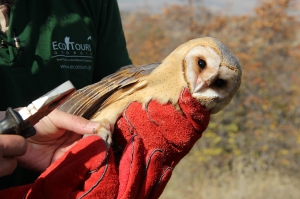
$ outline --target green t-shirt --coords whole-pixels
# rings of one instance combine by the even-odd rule
[[[7,35],[0,31],[0,40],[13,43],[14,34],[21,40],[20,45],[26,49],[19,54],[16,60],[12,62],[19,52],[14,47],[0,48],[0,111],[4,111],[8,107],[19,107],[27,105],[37,98],[51,90],[65,81],[70,80],[77,89],[96,82],[121,67],[131,63],[127,50],[118,7],[116,0],[15,0],[11,11],[9,29]],[[16,171],[10,176],[0,178],[0,189],[7,187],[19,185],[33,182],[38,175],[22,168],[18,167]]]
[[[9,28],[7,35],[1,32],[0,37],[3,41],[14,43],[14,35],[20,39],[20,44],[26,51],[21,51],[14,62],[11,61],[17,56],[18,52],[15,47],[0,48],[0,110],[5,110],[9,106],[14,108],[27,105],[37,98],[46,93],[67,80],[71,81],[77,89],[98,81],[108,74],[115,72],[118,68],[131,63],[127,50],[118,7],[116,0],[50,0],[46,1],[32,0],[15,0],[11,13]]]

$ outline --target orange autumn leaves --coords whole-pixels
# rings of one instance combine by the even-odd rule
[[[167,6],[161,12],[153,13],[138,12],[122,13],[123,24],[129,52],[134,64],[139,65],[161,61],[175,48],[182,43],[192,38],[208,36],[214,37],[222,41],[239,59],[243,67],[243,75],[242,84],[236,96],[226,109],[213,116],[207,130],[192,152],[195,158],[203,165],[213,164],[217,166],[227,165],[237,156],[246,155],[259,159],[271,166],[296,170],[300,169],[300,111],[298,103],[300,102],[300,69],[299,65],[300,55],[300,41],[299,0],[265,0],[260,2],[251,14],[235,16],[211,12],[198,1],[190,1],[185,4]]]

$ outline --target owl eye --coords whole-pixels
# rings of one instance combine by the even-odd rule
[[[204,69],[206,67],[206,63],[203,59],[199,59],[198,62],[199,67],[202,69]]]
[[[226,81],[221,79],[217,79],[213,84],[215,86],[219,88],[224,87],[226,83]]]

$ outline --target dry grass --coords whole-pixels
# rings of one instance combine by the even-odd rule
[[[230,170],[219,172],[213,171],[209,169],[205,170],[200,168],[199,171],[190,171],[193,166],[189,159],[183,160],[176,168],[173,173],[173,175],[164,192],[160,198],[163,199],[237,199],[300,199],[300,179],[298,174],[291,175],[286,172],[284,172],[269,168],[257,167],[260,163],[247,160],[246,162],[244,158],[239,158],[234,161]]]

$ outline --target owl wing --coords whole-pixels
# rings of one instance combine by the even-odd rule
[[[131,65],[120,68],[118,71],[104,78],[100,81],[94,84],[85,87],[73,93],[66,102],[63,103],[58,109],[72,114],[81,116],[86,118],[90,118],[96,111],[99,111],[110,104],[125,97],[129,95],[138,89],[143,87],[148,83],[140,80],[144,76],[146,76],[152,72],[161,63],[153,63],[142,66],[136,67]]]

